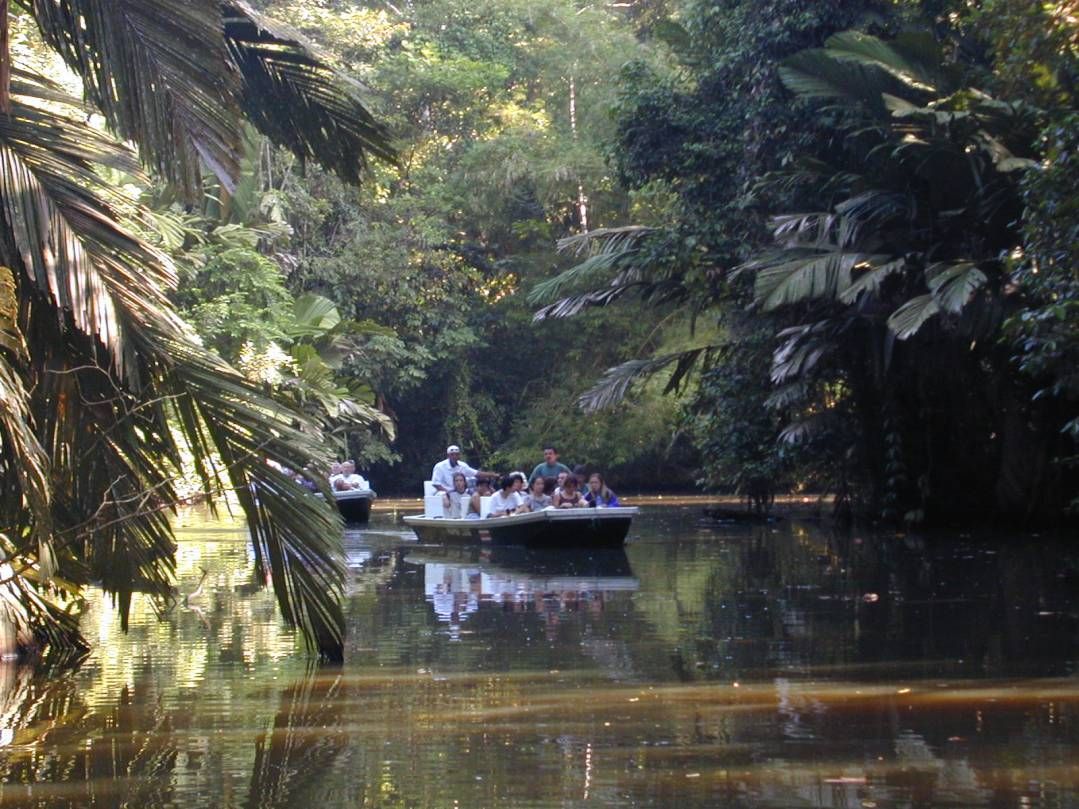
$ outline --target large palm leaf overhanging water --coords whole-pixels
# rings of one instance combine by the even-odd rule
[[[76,623],[81,586],[96,581],[115,597],[125,625],[133,592],[168,598],[175,549],[169,518],[184,442],[208,493],[233,489],[251,525],[257,579],[272,581],[283,616],[326,656],[340,657],[343,627],[339,598],[343,574],[338,518],[326,501],[309,495],[265,462],[268,458],[291,467],[324,463],[327,452],[317,423],[280,404],[203,347],[166,299],[177,278],[169,259],[122,224],[121,206],[130,220],[130,201],[120,199],[98,171],[103,165],[138,172],[140,163],[192,196],[207,170],[228,189],[238,179],[244,120],[301,158],[319,160],[350,182],[359,180],[369,156],[394,159],[388,137],[360,100],[357,87],[335,73],[297,37],[238,2],[214,0],[11,0],[36,20],[44,39],[83,80],[87,98],[118,137],[136,144],[137,153],[85,123],[89,112],[47,80],[10,65],[6,47],[0,55],[0,347],[0,501],[0,651],[47,647],[60,654],[85,648]],[[6,41],[7,7],[1,19]]]

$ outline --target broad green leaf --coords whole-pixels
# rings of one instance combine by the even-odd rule
[[[912,336],[932,317],[940,311],[939,305],[932,295],[926,294],[915,297],[904,304],[891,315],[888,320],[888,326],[896,335],[897,339],[907,339]]]
[[[952,265],[933,265],[927,269],[927,282],[934,299],[943,311],[957,314],[969,303],[975,292],[987,282],[987,276],[974,264],[967,261]]]

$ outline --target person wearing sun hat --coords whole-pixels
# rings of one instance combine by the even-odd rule
[[[435,464],[431,474],[431,480],[436,489],[441,492],[448,492],[453,490],[453,475],[459,472],[464,474],[467,479],[474,477],[478,472],[460,459],[460,447],[455,444],[451,444],[446,448],[447,458]]]

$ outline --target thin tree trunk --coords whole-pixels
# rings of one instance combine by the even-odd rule
[[[0,113],[10,113],[10,80],[11,72],[10,39],[9,0],[0,0]]]
[[[578,143],[578,136],[576,106],[576,91],[575,78],[572,74],[569,78],[569,111],[571,134],[574,144]],[[588,233],[588,199],[584,192],[583,185],[578,178],[577,189],[577,205],[581,232]]]

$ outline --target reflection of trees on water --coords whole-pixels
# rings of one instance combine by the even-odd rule
[[[1075,688],[1064,683],[1015,704],[1009,688],[934,701],[936,688],[954,674],[996,675],[1014,670],[1016,653],[1047,672],[1066,673],[1074,638],[1075,578],[1065,555],[995,546],[980,556],[961,543],[922,547],[899,538],[880,543],[792,527],[682,540],[677,535],[630,545],[626,564],[637,589],[604,591],[581,572],[491,558],[424,559],[413,549],[355,538],[350,555],[348,665],[308,673],[273,613],[272,596],[251,588],[244,542],[182,543],[177,605],[164,621],[139,612],[130,635],[116,635],[108,609],[100,609],[99,652],[80,670],[52,680],[18,668],[0,668],[0,804],[53,806],[172,805],[364,807],[558,805],[716,806],[1017,805],[1023,797],[1064,805],[1077,794],[1067,775],[1079,734]],[[459,568],[462,589],[478,586],[479,603],[454,641],[427,596],[426,562]],[[906,696],[895,683],[909,677],[915,693]],[[200,596],[195,594],[202,569],[209,571]]]
[[[343,678],[339,669],[315,670],[281,690],[279,706],[271,728],[255,741],[255,754],[246,809],[272,809],[289,806],[317,806],[339,787],[326,776],[336,769],[335,765],[348,751],[349,737],[342,718]]]
[[[1060,572],[1061,548],[994,542],[989,539],[926,542],[912,537],[839,535],[796,524],[779,528],[766,526],[718,532],[713,542],[644,543],[630,547],[632,562],[643,584],[634,602],[658,637],[671,647],[671,672],[680,679],[735,678],[753,673],[808,671],[830,666],[883,664],[922,668],[942,665],[983,675],[1064,673],[1077,626],[1077,577],[1073,567]]]

